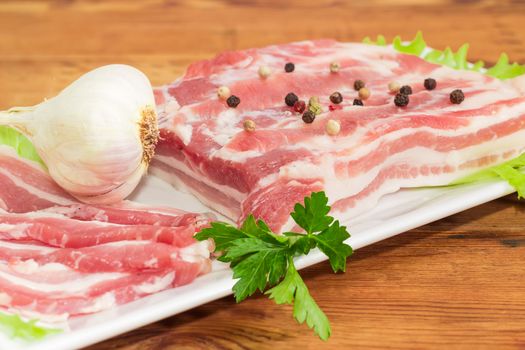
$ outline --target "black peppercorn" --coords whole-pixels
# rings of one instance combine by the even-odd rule
[[[363,106],[363,101],[359,99],[354,99],[353,101],[353,105],[356,106]]]
[[[413,93],[412,90],[412,89],[409,85],[405,85],[401,87],[399,91],[400,94],[409,95]]]
[[[337,92],[335,92],[330,95],[330,101],[335,104],[339,104],[343,101],[343,97],[342,97],[341,93]]]
[[[297,95],[296,95],[292,92],[291,92],[287,94],[285,98],[285,102],[287,106],[293,107],[295,103],[299,100]]]
[[[395,97],[394,102],[396,106],[401,107],[407,106],[409,102],[409,96],[401,93],[397,93]]]
[[[433,90],[435,89],[437,85],[436,80],[431,78],[428,78],[424,80],[424,86],[426,90]]]
[[[284,68],[285,72],[290,73],[294,71],[295,70],[295,66],[294,63],[290,62],[289,62],[285,64]]]
[[[454,104],[459,104],[463,102],[465,97],[463,92],[459,89],[456,89],[450,93],[450,101]]]
[[[240,102],[240,98],[234,95],[231,95],[226,101],[228,106],[232,108],[236,108],[238,106]]]
[[[363,88],[365,87],[365,83],[361,80],[356,80],[354,83],[354,88],[357,92],[358,91]]]
[[[305,123],[309,123],[308,124],[313,122],[315,118],[316,117],[314,112],[307,110],[309,111],[304,112],[302,116],[302,119]]]

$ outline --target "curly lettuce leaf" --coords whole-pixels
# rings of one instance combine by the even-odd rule
[[[418,31],[414,39],[408,43],[404,44],[400,36],[396,36],[393,40],[392,44],[395,49],[400,52],[420,56],[427,46],[423,38],[422,32]]]
[[[523,154],[518,157],[504,163],[485,169],[454,182],[450,185],[455,185],[469,183],[485,181],[497,178],[507,181],[511,186],[515,188],[518,194],[518,198],[525,198],[525,174],[520,171],[525,165],[525,154]]]
[[[506,53],[502,53],[499,58],[496,64],[492,67],[487,70],[486,74],[490,76],[502,79],[507,79],[511,78],[525,74],[525,65],[520,65],[515,62],[511,64],[509,62],[509,58]]]
[[[20,157],[34,161],[44,165],[36,150],[30,141],[23,135],[19,132],[12,128],[5,126],[0,126],[0,145],[5,145],[14,148],[16,152]]]
[[[368,44],[372,44],[380,46],[386,46],[387,44],[385,37],[382,35],[378,35],[376,39],[376,41],[371,40],[368,36],[363,39],[363,42]]]
[[[478,61],[474,63],[470,63],[467,58],[469,43],[464,43],[455,53],[449,46],[443,50],[439,50],[428,48],[421,32],[419,30],[412,41],[404,42],[399,35],[393,38],[392,47],[399,52],[419,56],[429,62],[450,67],[454,69],[462,69],[482,72],[484,65],[484,61]],[[515,62],[509,63],[508,54],[502,53],[497,63],[486,70],[485,74],[500,79],[510,79],[525,74],[525,65],[521,65]],[[362,42],[369,44],[385,46],[387,43],[383,35],[378,35],[378,40],[374,42],[367,36]]]
[[[62,332],[62,330],[42,327],[37,325],[37,320],[24,321],[17,315],[12,315],[0,313],[0,329],[11,338],[16,338],[28,341],[38,340],[42,339],[47,336],[52,334],[56,334]]]

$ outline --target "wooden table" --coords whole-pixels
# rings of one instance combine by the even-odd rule
[[[315,298],[331,319],[334,334],[328,343],[322,343],[304,326],[299,326],[292,320],[290,307],[277,306],[264,298],[254,297],[237,306],[231,296],[96,345],[91,349],[245,349],[354,348],[525,349],[525,207],[510,196],[406,233],[358,251],[349,261],[346,274],[333,275],[325,262],[302,272]],[[351,2],[329,0],[305,1],[251,1],[171,0],[125,1],[125,0],[0,1],[0,108],[33,104],[53,95],[82,73],[97,66],[118,62],[134,65],[146,72],[155,84],[166,83],[178,76],[191,61],[205,58],[224,50],[250,47],[302,39],[326,37],[356,41],[367,35],[385,34],[390,40],[395,33],[410,39],[418,29],[423,30],[428,43],[439,49],[450,44],[454,49],[466,40],[471,43],[471,60],[483,59],[493,64],[502,50],[508,52],[513,60],[525,62],[525,6],[522,1],[378,0]]]

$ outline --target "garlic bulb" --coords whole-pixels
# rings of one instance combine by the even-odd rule
[[[51,176],[62,188],[81,201],[94,204],[118,202],[130,194],[137,185],[144,174],[153,155],[158,138],[158,130],[154,97],[151,85],[147,77],[137,69],[124,65],[107,65],[89,72],[78,79],[56,96],[33,107],[12,108],[4,112],[0,112],[0,125],[8,125],[18,130],[30,139],[41,158],[46,165]]]

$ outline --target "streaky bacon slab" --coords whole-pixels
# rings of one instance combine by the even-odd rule
[[[161,139],[151,171],[178,187],[194,194],[208,206],[239,222],[251,213],[265,220],[276,232],[291,229],[293,224],[288,215],[294,204],[312,191],[325,190],[334,207],[335,216],[345,221],[373,207],[382,196],[408,187],[441,186],[492,165],[498,164],[521,154],[525,149],[525,80],[502,81],[476,72],[452,69],[427,62],[418,57],[399,53],[389,47],[321,40],[300,42],[225,53],[209,60],[193,63],[182,78],[156,90],[161,126]],[[323,112],[310,124],[302,123],[301,116],[283,102],[288,92],[293,92],[306,102],[312,96],[318,96]],[[387,86],[391,80],[410,85],[413,91],[408,107],[396,107]],[[231,108],[216,96],[219,86],[227,86],[241,101],[237,108]],[[359,79],[365,81],[371,95],[362,106],[353,106],[353,99],[359,97],[352,84]],[[326,135],[325,126],[329,119],[338,120],[342,129],[337,136]],[[337,90],[345,97],[339,107],[331,112],[329,96]],[[465,95],[464,103],[451,104],[449,95],[455,89],[461,89]],[[430,92],[423,87],[423,80],[430,77],[436,79],[438,87]],[[261,65],[268,66],[273,72],[266,80],[259,77],[258,70]],[[249,118],[256,122],[256,131],[243,131],[243,121]],[[342,65],[338,73],[330,73],[329,64],[335,61]],[[294,62],[294,73],[286,73],[283,68],[286,62]]]

